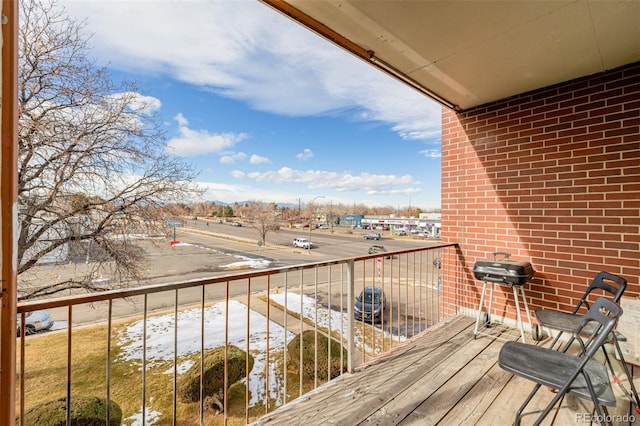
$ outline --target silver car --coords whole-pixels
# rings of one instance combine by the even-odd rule
[[[25,320],[25,334],[28,335],[41,331],[50,329],[54,323],[50,314],[46,311],[34,311],[26,313]],[[22,316],[20,313],[17,317],[17,333],[19,337],[21,330],[21,322]]]

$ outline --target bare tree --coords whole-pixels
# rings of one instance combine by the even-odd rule
[[[277,214],[277,206],[273,203],[265,204],[261,202],[251,202],[246,205],[247,210],[252,218],[251,223],[252,227],[258,231],[259,239],[262,243],[266,243],[266,236],[271,231],[275,231],[279,229],[279,220]]]
[[[20,2],[18,111],[19,115],[18,202],[20,223],[18,241],[18,269],[21,298],[50,295],[62,290],[76,288],[95,291],[94,280],[102,276],[109,276],[114,286],[122,286],[144,274],[143,252],[133,234],[148,234],[160,231],[164,224],[162,206],[192,195],[196,188],[192,183],[195,173],[191,166],[168,154],[155,99],[143,96],[132,82],[114,83],[106,68],[97,66],[89,58],[88,37],[83,33],[85,25],[70,18],[54,1],[24,0]],[[60,273],[49,273],[56,278],[36,288],[29,288],[29,280],[40,279],[34,272],[36,264],[62,262],[82,259],[86,266],[71,276]]]
[[[282,211],[282,220],[288,223],[288,226],[290,229],[293,228],[294,223],[297,223],[301,221],[299,212],[297,208],[293,209],[284,207]]]

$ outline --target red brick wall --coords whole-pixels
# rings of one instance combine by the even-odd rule
[[[443,109],[442,121],[442,242],[459,242],[463,265],[461,279],[456,289],[449,289],[450,302],[476,310],[482,283],[474,279],[471,272],[475,260],[489,258],[493,251],[509,251],[513,259],[530,261],[536,271],[535,277],[524,289],[533,308],[571,309],[597,272],[604,270],[624,276],[629,283],[625,297],[638,297],[640,292],[640,62],[622,68],[527,93],[461,113]],[[493,312],[501,314],[505,307],[504,291],[497,286],[499,304]],[[511,318],[516,314],[507,293],[506,315]]]

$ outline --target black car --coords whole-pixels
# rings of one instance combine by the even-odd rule
[[[382,321],[383,311],[386,307],[386,301],[385,296],[381,288],[373,287],[365,287],[355,301],[354,308],[354,318],[357,320],[363,320],[367,321],[380,322]]]

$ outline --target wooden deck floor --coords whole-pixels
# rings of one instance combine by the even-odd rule
[[[504,372],[497,364],[498,353],[506,339],[516,340],[520,335],[495,326],[486,331],[502,338],[473,335],[474,320],[468,317],[458,316],[396,348],[389,353],[301,397],[297,400],[258,420],[255,425],[416,425],[500,425],[512,424],[516,410],[534,386],[531,382]],[[592,409],[592,404],[569,395],[564,400],[561,406],[549,415],[542,424],[551,425],[590,424],[588,417]],[[618,406],[608,411],[616,425],[640,423],[640,415],[629,421],[629,403],[617,386]],[[541,410],[554,395],[542,388],[528,406],[526,412]],[[522,425],[533,424],[539,413],[534,413],[523,416]]]

